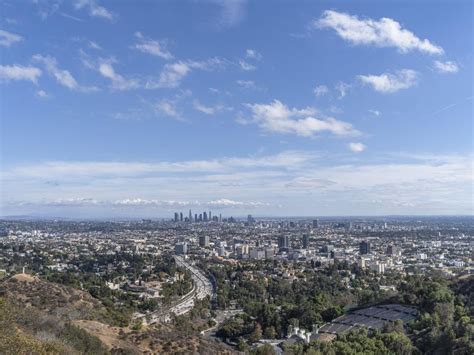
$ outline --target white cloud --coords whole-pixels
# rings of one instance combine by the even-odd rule
[[[56,13],[59,9],[61,5],[62,1],[63,0],[33,0],[32,3],[36,6],[38,13],[42,20],[45,20],[50,16]]]
[[[2,46],[9,47],[13,44],[19,42],[23,40],[23,37],[17,34],[11,33],[7,31],[3,30],[0,30],[0,45]]]
[[[242,70],[247,71],[255,70],[256,68],[256,66],[249,63],[243,60],[239,60],[239,64]]]
[[[343,98],[347,95],[347,91],[351,88],[351,85],[343,82],[340,82],[335,85],[335,88],[339,93],[338,99],[342,99]]]
[[[135,36],[139,42],[132,47],[142,52],[146,53],[163,58],[164,59],[169,60],[173,58],[173,56],[166,48],[166,41],[159,41],[144,37],[140,32],[135,32]]]
[[[203,104],[198,100],[194,100],[193,103],[194,108],[198,111],[199,111],[208,115],[213,115],[219,112],[226,111],[232,111],[234,107],[227,107],[221,104],[219,104],[212,106],[207,106]]]
[[[73,20],[77,22],[81,22],[85,21],[81,18],[68,14],[68,13],[61,12],[58,14],[66,18]]]
[[[363,143],[357,142],[350,142],[348,146],[351,151],[357,153],[359,153],[365,150],[366,148],[366,147]]]
[[[427,39],[421,39],[408,30],[403,28],[397,21],[389,18],[381,18],[380,20],[366,19],[360,19],[359,17],[344,13],[331,10],[323,11],[322,17],[318,20],[314,21],[313,25],[317,28],[332,28],[343,39],[355,45],[374,45],[380,47],[393,47],[404,53],[415,50],[430,54],[443,54],[443,48],[432,43]]]
[[[116,17],[116,15],[104,7],[99,5],[98,5],[97,1],[93,0],[76,0],[75,4],[75,8],[79,10],[82,9],[87,9],[88,11],[90,16],[103,18],[109,20],[114,20]]]
[[[246,52],[245,56],[247,59],[251,59],[259,61],[262,59],[262,55],[260,53],[253,49],[247,49]]]
[[[48,93],[43,90],[39,90],[36,92],[36,96],[40,98],[45,99],[49,97]]]
[[[117,90],[128,90],[137,88],[139,85],[138,81],[134,79],[125,79],[121,74],[116,73],[110,61],[106,61],[99,64],[98,70],[100,74],[107,79],[111,80],[111,88]]]
[[[447,61],[443,62],[436,60],[433,64],[435,69],[440,73],[456,73],[459,71],[459,67],[456,62],[451,61]]]
[[[240,86],[246,89],[254,89],[254,90],[258,89],[258,87],[254,81],[250,80],[237,80],[236,83]]]
[[[88,47],[93,49],[100,50],[102,49],[100,45],[97,43],[93,41],[89,41],[88,43]]]
[[[7,82],[12,80],[16,81],[21,80],[28,80],[36,84],[38,79],[42,73],[40,69],[32,66],[23,66],[15,64],[13,65],[0,65],[0,81]]]
[[[182,80],[195,69],[204,70],[210,70],[224,65],[224,62],[218,58],[213,58],[203,61],[179,61],[174,63],[166,64],[159,76],[158,80],[149,80],[146,84],[146,88],[150,89],[165,88],[175,88],[180,86]]]
[[[45,67],[47,72],[54,77],[59,84],[66,87],[71,90],[82,91],[84,92],[95,91],[98,89],[94,87],[87,87],[79,85],[76,80],[69,71],[60,69],[55,58],[50,56],[45,56],[37,54],[32,57],[36,61],[43,64]]]
[[[175,88],[179,86],[184,77],[185,77],[190,73],[192,69],[187,63],[181,61],[174,63],[165,65],[163,70],[160,75],[158,81],[151,81],[147,82],[146,87],[150,89],[161,88]]]
[[[239,201],[225,198],[221,198],[209,201],[164,200],[139,198],[127,198],[115,200],[100,200],[92,198],[76,197],[70,198],[38,201],[34,203],[28,202],[22,202],[23,205],[51,206],[58,207],[82,207],[101,206],[106,208],[117,207],[134,208],[138,207],[157,208],[206,208],[222,209],[243,208],[252,209],[271,206],[271,204],[257,201]]]
[[[268,203],[256,202],[247,202],[237,201],[229,199],[222,198],[220,199],[214,200],[207,203],[208,206],[216,208],[233,207],[243,207],[247,208],[258,207],[265,207],[270,205]]]
[[[359,75],[358,78],[362,83],[370,85],[375,90],[379,92],[386,93],[394,93],[400,90],[405,89],[412,87],[417,84],[419,75],[416,71],[409,69],[403,69],[398,71],[394,74],[388,73],[384,73],[380,75]]]
[[[347,136],[360,134],[350,123],[330,118],[321,119],[315,118],[316,110],[310,107],[302,109],[290,108],[277,100],[275,100],[269,104],[245,104],[251,110],[253,121],[266,131],[282,133],[289,133],[309,137],[321,132],[328,132],[340,136]]]
[[[319,85],[314,88],[313,92],[316,97],[319,97],[327,94],[329,91],[328,87],[324,85]]]
[[[154,107],[155,111],[160,114],[163,114],[178,120],[183,120],[181,113],[178,110],[176,106],[176,102],[169,100],[164,99],[159,101],[154,105]]]

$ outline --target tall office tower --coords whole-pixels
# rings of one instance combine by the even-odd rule
[[[198,222],[198,216],[199,215],[195,214],[194,221],[197,222]]]
[[[222,216],[223,215],[219,214],[219,222],[222,222]]]
[[[179,218],[179,215],[176,211],[174,214],[174,222],[178,222]]]
[[[183,219],[183,214],[184,213],[180,212],[180,220],[182,223]]]
[[[207,213],[205,212],[203,212],[203,218],[204,222],[207,222]]]
[[[191,223],[193,219],[192,218],[192,213],[190,208],[189,211],[189,220]]]
[[[319,221],[318,219],[314,219],[312,223],[314,229],[315,228],[319,228]]]
[[[288,235],[280,235],[278,238],[278,245],[279,249],[288,249],[290,244],[289,237]]]
[[[202,213],[200,214],[199,215],[199,222],[202,222],[203,221],[203,217]]]
[[[205,235],[201,235],[203,236],[199,236],[199,246],[202,247],[209,247],[210,241],[209,236]]]
[[[371,251],[370,242],[366,241],[361,241],[359,245],[359,250],[361,255],[368,254],[370,254]]]
[[[308,249],[309,247],[310,238],[308,234],[304,234],[302,239],[303,249]]]
[[[209,213],[209,221],[212,221],[212,214],[210,210]]]
[[[178,255],[183,255],[187,254],[187,243],[185,242],[183,243],[179,243],[175,245],[175,254]]]
[[[251,214],[249,214],[247,218],[247,220],[248,224],[252,224],[255,223],[255,220]]]

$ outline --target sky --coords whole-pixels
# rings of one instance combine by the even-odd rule
[[[473,5],[471,1],[363,1],[141,0],[0,0],[0,111],[1,117],[0,216],[22,215],[79,218],[138,217],[172,217],[172,213],[211,210],[224,216],[343,216],[382,215],[473,215]]]

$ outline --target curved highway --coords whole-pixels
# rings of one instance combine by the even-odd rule
[[[181,256],[175,256],[175,259],[177,266],[189,270],[193,280],[193,286],[192,290],[182,297],[172,305],[165,309],[161,309],[149,314],[140,316],[137,318],[149,318],[148,324],[152,324],[161,321],[170,321],[172,314],[181,315],[190,311],[194,306],[196,300],[203,300],[206,296],[213,297],[213,290],[212,285],[208,278],[197,268],[188,263]]]

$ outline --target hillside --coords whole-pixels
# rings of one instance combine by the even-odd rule
[[[196,334],[183,331],[172,326],[142,327],[118,327],[111,323],[107,308],[99,301],[86,292],[69,287],[49,282],[24,274],[19,274],[0,282],[0,354],[7,354],[105,354],[110,353],[114,354],[169,353],[194,353],[221,354],[232,353],[229,349],[220,343],[205,339]]]

